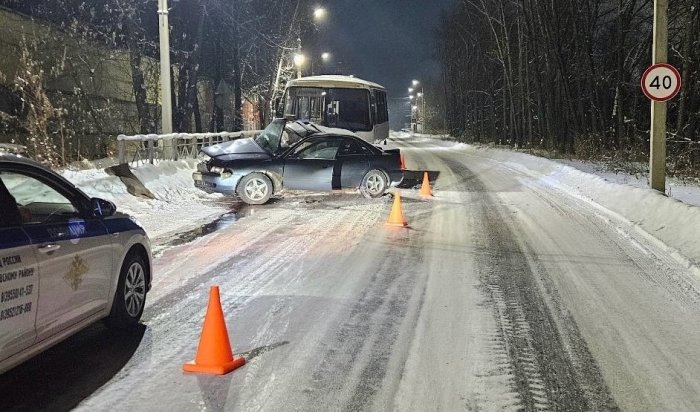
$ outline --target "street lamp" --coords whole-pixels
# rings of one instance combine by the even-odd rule
[[[416,96],[415,105],[412,105],[411,117],[412,125],[412,130],[416,132],[418,131],[418,124],[420,124],[421,128],[420,132],[423,132],[424,125],[424,119],[425,103],[422,85],[419,92],[417,87],[420,83],[419,80],[413,79],[412,82],[412,87],[407,88],[410,94],[416,91]],[[421,101],[422,107],[420,111],[419,109],[418,102],[419,98]],[[415,95],[411,95],[409,100],[413,101]]]
[[[297,78],[301,78],[302,68],[306,62],[306,56],[303,55],[301,51],[302,49],[300,36],[297,40],[297,47],[296,54],[294,54],[293,59],[294,64],[297,68]],[[322,7],[316,7],[313,12],[313,16],[314,20],[319,21],[324,20],[327,14],[327,10]],[[327,53],[323,53],[322,58],[325,60],[331,56]],[[312,55],[311,60],[311,75],[313,75],[313,61],[314,59]]]
[[[327,71],[325,67],[329,62],[331,58],[331,54],[328,52],[324,52],[320,54],[322,68],[320,69],[318,74],[323,74]],[[312,58],[310,62],[311,64],[311,74],[313,77],[314,73],[314,60],[316,60]]]
[[[319,21],[324,19],[327,13],[326,9],[322,7],[317,7],[314,11],[313,16],[314,14],[314,19]]]
[[[283,70],[288,70],[291,68],[285,64],[288,60],[289,53],[283,49],[291,50],[285,47],[280,47],[284,50],[279,54],[278,61],[277,70],[274,83],[272,96],[274,97],[278,94],[280,80]],[[297,68],[297,78],[301,78],[301,69],[307,58],[302,53],[301,37],[297,37],[297,45],[296,52],[293,56],[293,60],[294,64]],[[313,13],[314,20],[321,20],[326,16],[327,12],[325,8],[317,7]],[[290,34],[292,33],[294,26],[294,21],[289,30]],[[161,1],[168,1],[166,0],[158,0]]]
[[[300,53],[295,53],[293,57],[293,61],[295,66],[297,67],[298,77],[299,79],[301,76],[301,70],[304,65],[306,61],[306,57],[304,54]]]
[[[295,66],[299,66],[297,67],[303,66],[306,60],[306,56],[302,54],[298,53],[297,52],[294,56],[294,62]]]
[[[424,90],[422,84],[419,92],[417,87],[421,82],[415,79],[412,82],[413,87],[409,88],[409,92],[417,91],[416,96],[416,105],[412,109],[416,112],[415,119],[415,131],[417,131],[419,123],[420,125],[420,132],[423,133],[425,128],[425,103]],[[420,109],[419,111],[418,101],[420,99]]]

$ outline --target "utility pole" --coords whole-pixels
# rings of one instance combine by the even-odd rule
[[[665,194],[666,154],[666,132],[667,102],[651,101],[650,145],[650,182],[651,188],[659,191]],[[654,0],[654,15],[653,34],[652,57],[652,64],[667,63],[668,31],[668,0]]]
[[[160,84],[161,94],[161,133],[166,134],[172,133],[172,113],[171,90],[169,41],[168,5],[167,0],[158,0],[159,29],[160,51]],[[173,158],[173,144],[172,140],[164,140],[164,158]]]
[[[421,88],[421,100],[422,104],[421,113],[421,131],[422,133],[426,133],[425,120],[426,120],[425,113],[425,95],[423,85]]]

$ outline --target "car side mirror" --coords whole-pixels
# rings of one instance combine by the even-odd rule
[[[93,214],[97,217],[109,217],[115,214],[117,209],[115,204],[107,200],[99,198],[92,198],[91,203]]]

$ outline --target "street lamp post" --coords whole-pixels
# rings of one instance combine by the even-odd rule
[[[424,88],[422,84],[419,80],[414,79],[412,82],[413,88],[417,90],[417,85],[421,84],[420,92],[416,93],[417,97],[416,101],[417,111],[417,125],[416,127],[420,133],[425,133],[425,101]],[[418,106],[418,99],[420,99],[420,106]],[[417,126],[420,125],[420,127]]]
[[[282,47],[282,50],[280,51],[277,69],[273,88],[272,97],[276,97],[279,89],[280,79],[284,70],[288,70],[292,68],[284,63],[288,61],[289,52],[293,50],[293,48]],[[301,77],[302,66],[307,58],[301,53],[301,40],[299,36],[297,39],[297,46],[296,51],[293,55],[293,62],[297,69],[297,78]],[[318,21],[323,20],[327,14],[326,9],[318,7],[320,8],[315,9],[313,13],[314,19]],[[289,37],[292,33],[296,19],[291,19],[291,23],[289,29]]]
[[[417,93],[417,96],[420,97],[421,101],[421,106],[420,115],[421,123],[420,121],[421,127],[421,133],[425,133],[425,96],[423,91],[423,87],[421,85],[421,92]]]
[[[166,0],[159,0],[158,5],[159,24],[160,56],[161,109],[161,133],[165,134],[172,133],[172,113],[171,90],[169,40],[168,4]],[[164,143],[164,154],[169,158],[173,150],[172,141],[166,140]]]
[[[416,132],[420,131],[422,133],[424,132],[425,124],[425,103],[424,90],[422,84],[419,92],[417,91],[417,87],[421,81],[413,79],[412,82],[412,87],[408,88],[409,93],[412,93],[415,89],[416,93],[416,104],[417,105],[413,106],[416,112],[415,121],[415,126],[412,125],[412,129]],[[420,101],[421,105],[418,107],[418,99],[422,100]],[[418,126],[420,123],[420,130],[418,130]],[[411,95],[411,99],[413,99],[413,95]]]
[[[296,52],[294,56],[294,63],[297,68],[297,78],[302,78],[302,67],[306,62],[306,56],[302,52],[302,46],[301,39],[299,36],[297,39],[297,48]],[[327,10],[322,7],[317,7],[313,13],[314,20],[320,22],[324,20],[327,14]],[[310,57],[311,73],[313,76],[313,59],[314,61],[313,55]],[[328,53],[323,53],[322,57],[325,61],[330,55]]]
[[[299,36],[297,39],[297,52],[294,57],[294,63],[297,67],[297,78],[301,78],[301,72],[304,59],[301,49],[301,40]]]
[[[417,120],[415,110],[414,100],[415,96],[411,94],[409,97],[410,115],[411,131],[414,132],[416,131]],[[413,89],[409,87],[409,91],[411,91],[411,93]]]

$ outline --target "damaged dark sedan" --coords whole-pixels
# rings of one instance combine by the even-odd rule
[[[399,184],[403,178],[399,149],[383,149],[366,142],[347,130],[330,128],[302,122],[289,122],[284,119],[275,119],[262,133],[254,138],[241,139],[202,148],[206,159],[198,165],[198,171],[193,174],[195,185],[207,191],[238,195],[247,204],[264,204],[275,194],[283,189],[321,191],[356,188],[367,198],[381,197],[389,187]]]

